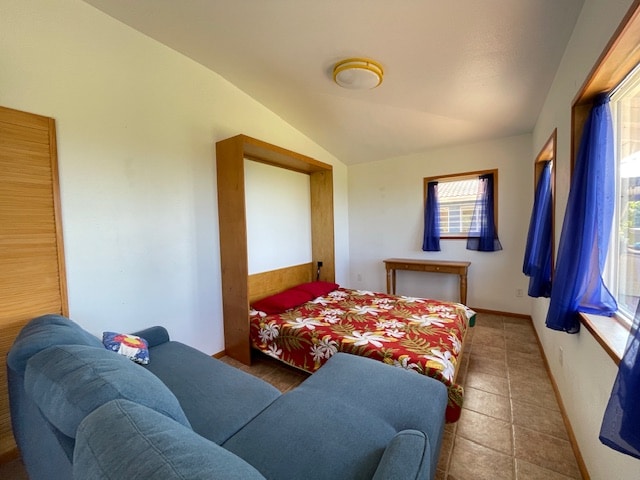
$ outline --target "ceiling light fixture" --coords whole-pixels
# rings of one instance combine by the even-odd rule
[[[384,71],[381,65],[377,62],[373,60],[365,58],[349,58],[337,63],[334,68],[333,73],[333,79],[335,83],[344,88],[351,89],[372,89],[382,84]]]

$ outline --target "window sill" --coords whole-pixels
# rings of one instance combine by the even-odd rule
[[[580,313],[581,322],[594,337],[616,364],[619,365],[625,350],[626,344],[629,334],[629,329],[613,317],[600,316],[592,314]]]

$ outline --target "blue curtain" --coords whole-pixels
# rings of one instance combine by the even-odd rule
[[[640,304],[639,302],[631,331],[607,407],[605,411],[600,433],[600,440],[606,445],[621,452],[640,459],[640,334],[639,330],[640,324]]]
[[[546,161],[537,183],[533,209],[531,217],[523,265],[523,273],[530,277],[528,295],[532,297],[549,297],[551,293],[551,262],[552,240],[552,199],[551,172],[552,166],[551,161]]]
[[[617,310],[617,303],[604,284],[602,274],[608,246],[614,209],[615,186],[612,124],[607,95],[600,95],[595,101],[584,127],[575,166],[559,244],[557,264],[546,322],[548,328],[577,334],[580,325],[578,312],[594,313],[601,315],[610,315]]]
[[[424,218],[425,228],[424,226],[423,244],[422,249],[425,251],[440,251],[440,236],[439,213],[439,206],[437,188],[438,182],[428,182],[427,189],[427,196],[425,204]]]
[[[486,174],[479,176],[479,189],[466,248],[470,250],[485,251],[492,251],[503,250],[498,238],[495,225],[494,202],[494,181],[493,174]]]

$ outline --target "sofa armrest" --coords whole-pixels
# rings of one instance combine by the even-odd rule
[[[169,342],[170,338],[168,332],[164,327],[158,326],[153,326],[137,332],[135,332],[132,334],[143,338],[147,341],[149,349],[163,343]]]
[[[374,475],[373,480],[392,480],[396,479],[417,480],[424,480],[431,479],[430,445],[428,437],[422,432],[415,430],[404,430],[397,433],[391,440],[385,450]]]

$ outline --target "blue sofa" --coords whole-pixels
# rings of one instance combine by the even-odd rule
[[[207,479],[433,479],[441,444],[447,395],[445,385],[435,380],[369,359],[338,353],[293,391],[283,394],[267,383],[181,343],[170,340],[166,329],[157,326],[137,333],[149,342],[150,363],[144,367],[104,348],[100,340],[69,319],[56,315],[47,315],[28,322],[16,339],[7,357],[10,403],[13,431],[30,479]]]

